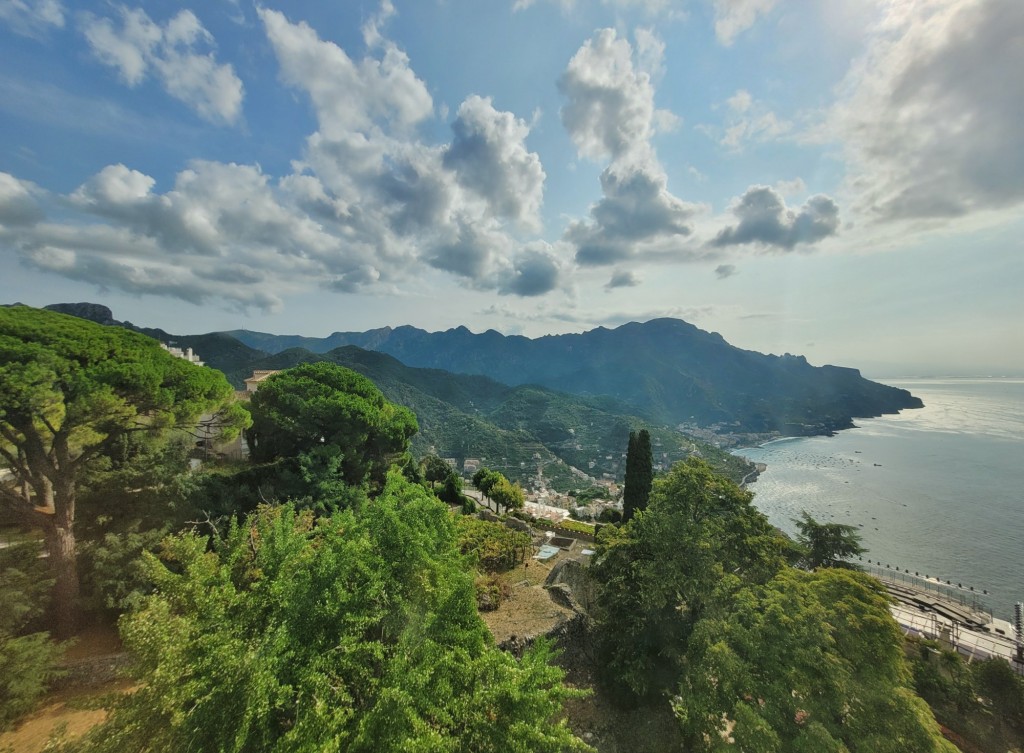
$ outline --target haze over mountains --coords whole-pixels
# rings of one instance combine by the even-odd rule
[[[351,368],[373,379],[389,398],[415,410],[421,427],[412,447],[419,454],[431,451],[451,458],[484,457],[489,464],[506,468],[512,476],[540,473],[557,488],[570,488],[581,481],[573,467],[596,477],[606,473],[617,477],[629,431],[642,425],[651,429],[658,462],[666,466],[697,449],[738,480],[750,470],[743,462],[675,430],[681,423],[690,428],[714,426],[719,433],[821,434],[852,426],[855,419],[921,406],[921,401],[906,391],[866,380],[853,368],[811,366],[803,357],[766,355],[733,347],[721,337],[679,320],[662,319],[576,334],[532,339],[493,332],[474,334],[464,327],[432,333],[409,326],[358,333],[335,333],[327,338],[275,335],[244,330],[181,336],[114,320],[111,310],[99,304],[58,304],[46,307],[106,324],[131,327],[162,341],[193,348],[210,366],[222,370],[237,387],[255,369],[283,369],[305,361],[328,360]]]
[[[502,335],[492,330],[477,335],[462,327],[432,334],[410,326],[378,329],[360,333],[337,332],[326,338],[278,336],[244,330],[225,333],[255,348],[272,353],[298,346],[321,354],[346,344],[389,354],[409,366],[441,369],[457,373],[484,375],[508,385],[535,384],[576,395],[610,397],[647,418],[670,424],[685,422],[700,424],[727,423],[752,432],[778,431],[786,435],[822,433],[852,426],[852,420],[921,406],[921,402],[906,391],[865,380],[856,369],[831,366],[813,367],[801,356],[762,354],[733,347],[721,337],[677,319],[657,319],[644,323],[630,323],[614,329],[599,328],[580,334],[554,335],[535,339]]]

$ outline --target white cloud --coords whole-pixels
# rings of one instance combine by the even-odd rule
[[[0,172],[0,232],[5,227],[31,225],[43,219],[44,214],[39,202],[40,189],[33,184],[21,180],[5,172]]]
[[[682,9],[680,0],[601,0],[604,6],[619,10],[627,10],[635,8],[649,16],[671,19],[684,19],[687,13]],[[537,0],[514,0],[512,8],[514,12],[525,10],[536,4]],[[550,0],[560,6],[565,13],[571,12],[577,6],[577,0]]]
[[[631,169],[621,173],[610,167],[601,176],[604,197],[590,208],[590,221],[573,222],[566,231],[566,237],[576,248],[576,260],[583,265],[600,265],[616,263],[632,256],[649,244],[689,235],[692,231],[690,220],[697,211],[696,207],[672,195],[667,189],[667,179],[663,172],[651,168]]]
[[[511,272],[498,288],[502,294],[513,294],[526,297],[543,295],[555,289],[561,284],[564,271],[563,265],[555,254],[544,247],[548,244],[537,244],[537,247],[526,250],[515,259]]]
[[[497,112],[489,98],[472,95],[460,105],[453,125],[454,139],[444,155],[443,165],[454,172],[460,185],[484,198],[494,216],[508,218],[529,229],[539,230],[545,174],[538,155],[527,150],[525,140],[530,130],[526,122],[507,112]]]
[[[353,132],[367,133],[377,126],[400,130],[411,128],[432,115],[433,103],[426,86],[411,69],[407,55],[392,43],[382,38],[376,38],[374,48],[383,51],[380,57],[367,56],[357,63],[339,46],[319,38],[315,30],[304,22],[293,24],[281,12],[260,8],[259,14],[277,56],[284,82],[308,93],[315,109],[321,134],[330,139],[343,138]]]
[[[721,247],[734,245],[757,244],[765,247],[788,250],[802,244],[812,244],[836,234],[839,227],[838,207],[832,199],[824,195],[813,196],[798,210],[788,208],[780,194],[769,186],[752,186],[733,204],[732,212],[739,220],[739,224],[722,229],[712,241],[712,246]]]
[[[892,0],[885,4],[883,19],[874,32],[865,55],[852,66],[824,131],[843,140],[848,165],[847,190],[857,198],[857,210],[876,220],[929,219],[945,220],[988,209],[1010,208],[1024,202],[1024,130],[1021,125],[1024,96],[1024,46],[1020,33],[1024,26],[1024,5],[1017,0]]]
[[[121,164],[108,165],[66,196],[48,198],[61,205],[60,222],[44,222],[41,193],[32,185],[0,173],[0,242],[31,266],[99,286],[243,308],[278,309],[284,297],[318,287],[339,291],[389,290],[432,267],[450,272],[469,287],[521,296],[539,296],[560,285],[566,267],[559,249],[539,242],[523,244],[508,226],[537,226],[545,176],[538,157],[525,148],[528,124],[479,97],[468,98],[459,109],[450,145],[429,145],[415,137],[415,126],[433,113],[429,93],[408,64],[406,55],[380,34],[364,60],[354,61],[336,45],[321,41],[307,25],[290,23],[278,13],[262,11],[265,27],[280,61],[283,79],[309,93],[321,127],[308,138],[305,154],[292,173],[276,180],[255,166],[197,160],[177,175],[170,190],[159,190],[154,177]],[[207,38],[194,16],[180,14],[162,27],[140,13],[126,11],[121,28],[91,18],[94,38],[128,83],[150,75],[162,46],[190,46]],[[373,28],[379,30],[388,8],[386,4]]]
[[[634,50],[629,41],[619,37],[614,29],[601,29],[576,52],[559,81],[559,89],[568,101],[561,111],[561,118],[580,155],[596,161],[607,159],[618,161],[647,162],[651,158],[649,141],[655,132],[654,89],[649,72],[634,65]],[[656,65],[649,58],[645,65]]]
[[[40,37],[52,28],[62,28],[65,23],[65,12],[63,4],[58,0],[0,0],[0,22],[6,23],[12,30],[23,36]]]
[[[656,111],[650,74],[634,64],[634,49],[628,40],[620,38],[613,29],[598,30],[574,55],[559,82],[559,88],[569,101],[561,112],[562,120],[581,156],[597,160],[608,159],[610,163],[601,176],[603,198],[591,207],[589,219],[571,222],[564,238],[576,248],[576,261],[587,266],[614,264],[646,251],[663,246],[691,233],[690,219],[699,209],[669,193],[664,169],[658,160],[650,141],[656,131]],[[661,49],[648,38],[645,50],[660,57]],[[644,64],[649,67],[658,66],[653,57]]]
[[[748,91],[742,89],[726,100],[728,114],[726,120],[724,133],[719,140],[720,144],[732,149],[739,149],[748,142],[763,142],[775,140],[793,130],[793,124],[780,118],[763,104],[754,99]]]
[[[725,46],[731,46],[737,37],[755,24],[759,16],[768,14],[777,4],[778,0],[714,0],[715,22],[715,31],[718,41]]]
[[[94,55],[103,63],[117,70],[122,80],[130,87],[138,86],[151,74],[156,76],[169,94],[190,107],[206,120],[215,123],[234,123],[239,117],[244,94],[243,85],[230,64],[218,64],[212,52],[202,53],[200,49],[214,47],[213,37],[190,10],[182,10],[162,26],[151,19],[144,10],[121,7],[119,26],[113,20],[88,14],[84,17],[83,32]]]

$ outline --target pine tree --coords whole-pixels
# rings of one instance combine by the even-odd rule
[[[627,451],[623,505],[623,523],[632,519],[636,512],[646,509],[650,495],[653,481],[653,459],[649,432],[645,429],[631,432]]]

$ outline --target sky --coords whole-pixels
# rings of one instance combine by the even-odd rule
[[[743,348],[859,368],[868,376],[1024,374],[1024,2],[1009,0],[291,0],[132,1],[0,0],[0,301],[36,305],[80,301],[104,303],[120,319],[181,334],[240,328],[310,336],[409,324],[433,331],[459,326],[536,337],[668,316],[682,318]]]

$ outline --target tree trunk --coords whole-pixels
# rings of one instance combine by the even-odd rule
[[[45,527],[45,539],[52,572],[55,578],[54,593],[54,611],[56,619],[56,637],[63,639],[73,636],[78,628],[80,606],[79,601],[80,591],[77,567],[75,535],[71,524],[61,525],[56,521]]]

